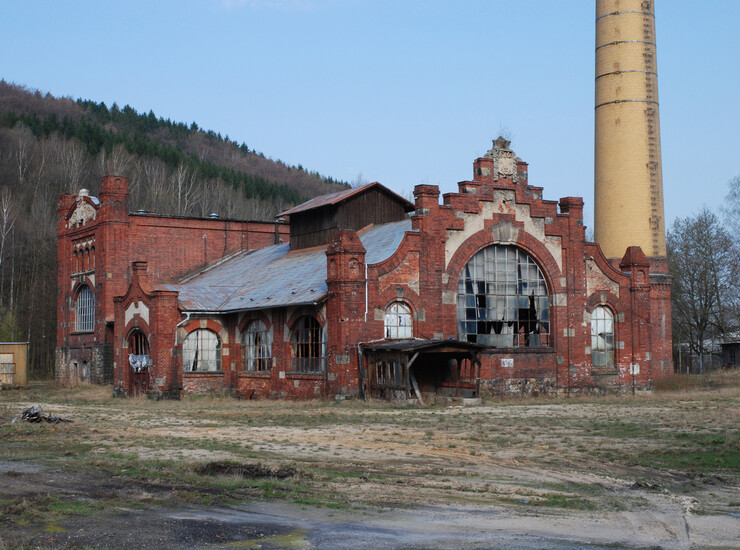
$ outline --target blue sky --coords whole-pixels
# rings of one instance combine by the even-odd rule
[[[0,78],[59,96],[118,103],[178,121],[198,123],[274,158],[342,179],[378,181],[405,195],[418,183],[438,184],[443,192],[457,191],[456,182],[472,177],[472,161],[490,148],[491,141],[503,131],[511,135],[513,150],[530,165],[530,184],[544,187],[545,199],[576,195],[586,199],[586,223],[592,226],[593,174],[594,3],[590,0],[300,0],[55,1],[1,2]],[[719,209],[730,178],[740,175],[740,31],[740,3],[736,0],[655,0],[666,221],[693,214],[702,206]]]

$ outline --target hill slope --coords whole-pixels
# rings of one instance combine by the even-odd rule
[[[121,108],[88,101],[58,98],[0,80],[0,341],[30,341],[30,367],[33,374],[49,374],[53,371],[56,334],[56,209],[59,195],[87,188],[94,194],[98,193],[100,177],[107,174],[125,175],[129,178],[131,210],[143,209],[164,214],[204,216],[216,211],[221,217],[244,219],[270,219],[281,210],[318,195],[345,189],[348,185],[268,158],[213,131],[202,131],[195,122],[189,125],[159,118],[152,112],[141,114],[128,106]]]

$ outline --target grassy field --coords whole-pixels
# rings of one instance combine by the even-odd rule
[[[430,407],[396,406],[383,402],[346,401],[336,402],[239,401],[224,397],[190,397],[178,402],[111,398],[111,388],[87,386],[59,390],[46,383],[33,383],[29,389],[0,391],[0,479],[5,488],[0,494],[0,524],[20,526],[43,522],[52,525],[68,516],[97,514],[112,507],[153,507],[175,503],[230,505],[257,500],[276,500],[310,506],[351,510],[417,506],[421,504],[515,509],[525,513],[606,513],[654,508],[654,495],[678,500],[695,514],[740,514],[740,377],[738,372],[675,378],[658,386],[652,395],[618,397],[490,401],[476,407]],[[60,424],[10,422],[32,404],[73,422]]]

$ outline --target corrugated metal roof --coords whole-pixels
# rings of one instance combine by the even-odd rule
[[[342,191],[317,197],[279,214],[278,216],[286,216],[324,206],[337,204],[355,195],[366,191],[374,187],[380,188],[395,198],[406,206],[406,211],[411,211],[415,208],[414,204],[377,182],[373,182],[362,187],[356,188],[352,188]]]
[[[316,303],[325,299],[327,293],[325,247],[290,252],[289,244],[280,244],[257,250],[239,253],[180,284],[166,285],[168,289],[178,291],[180,304],[184,311],[213,312],[221,313]],[[406,231],[411,230],[410,219],[369,227],[359,236],[367,251],[366,263],[377,263],[390,257],[396,250]]]

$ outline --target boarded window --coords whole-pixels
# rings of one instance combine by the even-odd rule
[[[258,372],[268,372],[271,368],[271,337],[269,332],[264,323],[260,320],[255,320],[250,322],[244,335],[245,357],[245,365],[247,371]]]
[[[401,302],[394,302],[387,308],[385,316],[385,339],[404,339],[413,337],[413,332],[411,311],[407,305]]]
[[[185,372],[208,372],[221,371],[221,343],[217,334],[207,329],[198,329],[188,334],[183,343],[183,368]]]
[[[292,355],[291,362],[291,368],[292,372],[304,373],[320,373],[324,371],[325,367],[325,345],[323,341],[323,332],[321,326],[315,318],[308,316],[304,316],[299,319],[294,327],[291,338]]]
[[[75,327],[76,331],[88,332],[93,330],[94,326],[94,320],[95,302],[93,293],[87,285],[84,285],[80,291],[76,303],[76,319]]]
[[[458,281],[458,301],[457,305],[458,335],[461,340],[496,347],[536,347],[549,345],[550,328],[548,291],[544,277],[538,266],[530,256],[516,247],[504,245],[494,245],[481,250],[471,258],[465,266]]]
[[[591,344],[592,366],[599,368],[614,368],[614,325],[612,312],[608,308],[601,306],[597,306],[593,311],[591,315]]]

